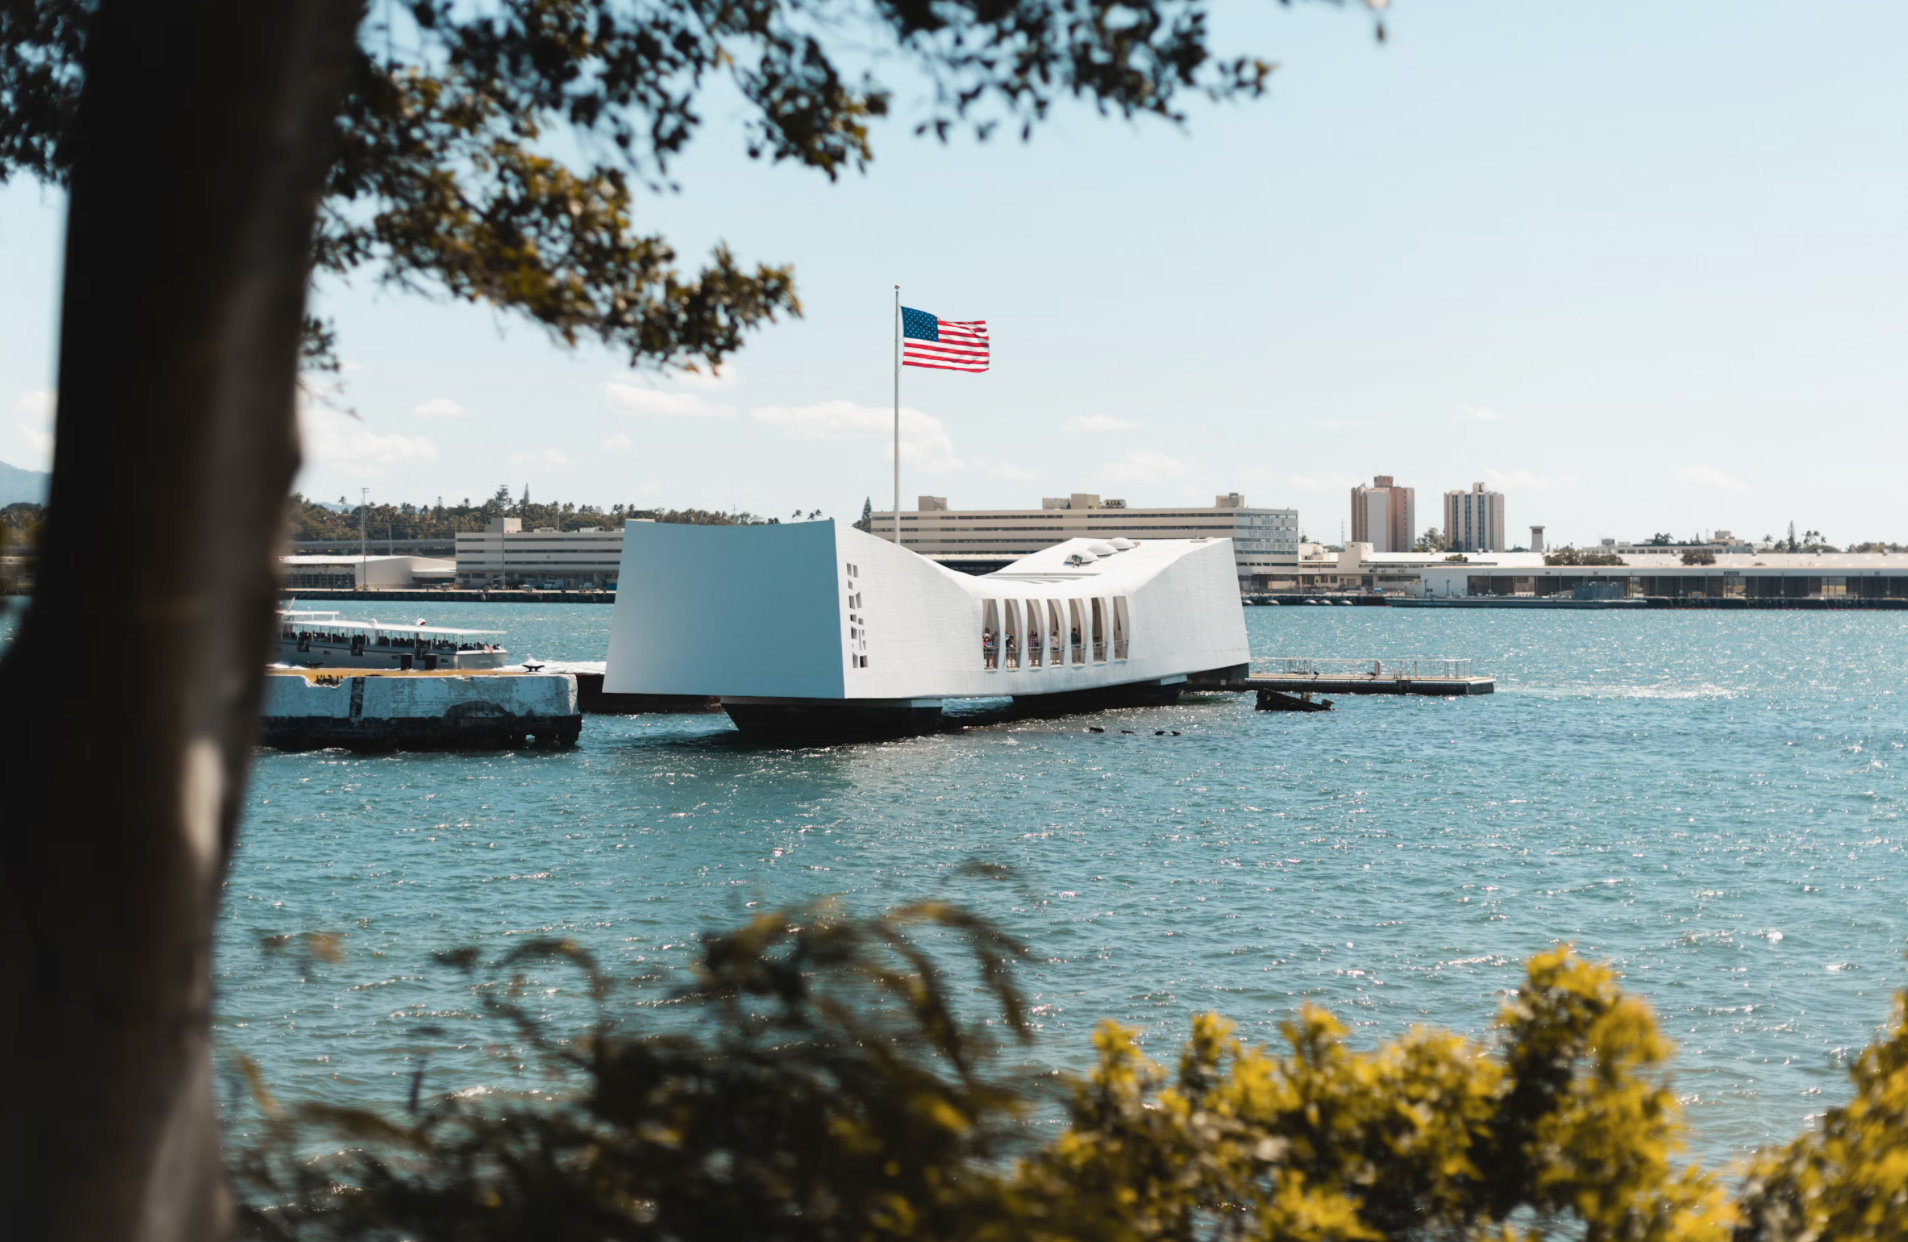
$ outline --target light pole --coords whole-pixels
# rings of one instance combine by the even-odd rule
[[[365,590],[366,558],[366,521],[368,506],[368,487],[362,487],[361,492],[360,521],[360,568],[355,589]]]

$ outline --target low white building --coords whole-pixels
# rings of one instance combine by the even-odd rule
[[[450,560],[404,555],[288,555],[280,558],[284,587],[288,589],[396,589],[400,590],[452,585],[456,575],[456,565]]]
[[[1297,510],[1250,507],[1239,492],[1218,496],[1211,508],[1191,505],[1138,508],[1094,493],[1045,498],[1040,509],[951,510],[945,497],[919,496],[917,510],[901,512],[901,546],[956,569],[972,565],[985,570],[1070,540],[1231,539],[1240,586],[1250,587],[1253,579],[1290,568],[1298,561],[1299,531]],[[892,543],[895,530],[894,513],[874,512],[871,533]]]
[[[1645,544],[1619,557],[1619,565],[1547,564],[1543,553],[1377,553],[1367,544],[1353,543],[1337,551],[1308,544],[1297,570],[1274,580],[1266,594],[1338,595],[1377,594],[1435,598],[1557,596],[1690,598],[1908,600],[1908,553],[1697,553],[1714,556],[1711,564],[1684,564],[1684,554]],[[1606,548],[1589,548],[1586,553],[1610,557]]]
[[[523,531],[520,518],[493,519],[484,531],[460,532],[455,537],[455,574],[458,585],[468,587],[527,587],[551,589],[602,588],[616,583],[622,558],[623,529],[585,528],[569,532],[548,528]]]
[[[1621,555],[1618,566],[1549,565],[1542,554],[1467,554],[1463,562],[1440,559],[1417,567],[1423,595],[1438,597],[1483,596],[1543,596],[1604,593],[1628,597],[1786,599],[1908,599],[1908,553],[1761,553],[1713,554],[1712,564],[1684,564],[1683,555],[1643,546]]]

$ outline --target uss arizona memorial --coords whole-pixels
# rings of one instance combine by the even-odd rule
[[[604,691],[621,694],[717,696],[739,727],[785,731],[900,730],[928,725],[946,699],[1009,696],[1061,709],[1174,699],[1190,675],[1243,673],[1249,657],[1232,543],[1229,539],[1070,539],[980,577],[956,572],[886,540],[826,521],[783,525],[730,527],[629,523],[625,532],[620,580],[643,588],[620,592],[613,614]]]

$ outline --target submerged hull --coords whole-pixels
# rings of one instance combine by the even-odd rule
[[[820,522],[760,527],[704,527],[649,523],[629,524],[603,689],[612,694],[718,697],[740,728],[787,734],[908,733],[934,727],[944,700],[1011,697],[1019,714],[1089,710],[1118,703],[1171,701],[1187,676],[1245,665],[1249,657],[1230,541],[1149,541],[1117,547],[1077,539],[1025,558],[990,576],[961,575],[863,532]]]

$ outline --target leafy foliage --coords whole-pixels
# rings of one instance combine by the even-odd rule
[[[1738,1242],[1877,1242],[1908,1237],[1908,1068],[1908,993],[1898,997],[1887,1035],[1858,1056],[1850,1072],[1855,1094],[1850,1103],[1827,1110],[1819,1129],[1757,1159],[1750,1168],[1741,1197],[1741,1223],[1734,1234]]]
[[[1573,546],[1567,546],[1544,555],[1544,564],[1554,566],[1624,566],[1626,563],[1621,556],[1611,553],[1581,551]]]
[[[1681,563],[1687,566],[1710,565],[1716,564],[1716,557],[1714,553],[1706,549],[1693,549],[1684,551],[1681,555]]]
[[[1182,97],[1249,98],[1262,94],[1272,65],[1259,57],[1213,55],[1203,0],[891,0],[850,8],[806,0],[396,0],[369,7],[336,126],[336,146],[314,250],[316,268],[341,277],[370,268],[384,281],[501,307],[530,318],[566,344],[593,337],[641,364],[718,365],[752,327],[801,310],[788,266],[742,264],[721,245],[697,271],[685,270],[668,241],[637,226],[635,191],[670,189],[669,170],[703,125],[702,96],[721,80],[746,103],[745,144],[751,157],[791,161],[834,178],[872,160],[871,123],[889,114],[893,95],[875,68],[931,82],[932,102],[914,128],[945,138],[960,128],[984,138],[1005,125],[1025,135],[1068,95],[1113,115],[1183,120]],[[58,184],[69,172],[84,53],[98,0],[3,0],[0,4],[0,182],[17,173]],[[306,352],[321,366],[337,364],[329,325],[309,322]]]
[[[870,920],[845,919],[829,908],[762,916],[736,932],[706,939],[698,979],[673,999],[687,1019],[662,1033],[631,1033],[609,1016],[575,1043],[552,1039],[518,1002],[524,982],[483,988],[490,1012],[520,1033],[546,1068],[574,1089],[553,1103],[485,1112],[452,1096],[401,1122],[362,1112],[305,1107],[288,1114],[261,1097],[274,1118],[266,1145],[242,1158],[234,1173],[252,1200],[244,1219],[253,1236],[572,1239],[766,1237],[813,1239],[958,1235],[980,1207],[964,1174],[991,1166],[1022,1107],[1022,1091],[997,1065],[989,1026],[957,1012],[940,968],[919,941],[924,930],[955,938],[966,948],[966,977],[991,1003],[993,1029],[1024,1040],[1029,1030],[1008,970],[1023,949],[986,921],[943,905],[922,903]],[[521,947],[497,965],[507,971],[554,960],[580,965],[600,999],[611,984],[572,942],[543,941]],[[318,1164],[304,1160],[298,1137],[316,1129],[351,1143],[343,1158]],[[446,959],[472,969],[477,954],[466,950]]]
[[[862,922],[829,907],[764,916],[733,933],[706,938],[697,978],[641,1032],[613,1019],[612,986],[572,943],[526,945],[497,964],[507,972],[554,960],[582,965],[605,1016],[577,1041],[554,1040],[518,1001],[528,982],[484,983],[486,1002],[567,1085],[553,1097],[485,1109],[451,1095],[402,1118],[314,1107],[272,1111],[267,1141],[237,1163],[249,1233],[262,1237],[698,1239],[945,1239],[1110,1242],[1176,1239],[1535,1239],[1561,1232],[1593,1242],[1723,1242],[1737,1217],[1711,1176],[1676,1162],[1680,1115],[1661,1071],[1669,1049],[1646,1005],[1623,994],[1611,972],[1560,949],[1535,956],[1485,1044],[1423,1027],[1366,1054],[1349,1049],[1341,1023],[1310,1006],[1283,1024],[1281,1049],[1246,1047],[1219,1016],[1199,1015],[1171,1074],[1142,1054],[1136,1032],[1107,1023],[1096,1033],[1097,1068],[1071,1083],[1057,1131],[1028,1123],[1053,1107],[993,1036],[1029,1037],[1011,968],[1025,951],[988,922],[947,906],[926,903]],[[1792,1191],[1828,1160],[1847,1160],[1828,1127],[1764,1173],[1755,1219],[1801,1219],[1796,1201],[1848,1212],[1815,1191]],[[1862,1063],[1890,1111],[1861,1148],[1876,1179],[1888,1176],[1887,1145],[1908,1136],[1908,1046],[1903,1034]],[[947,969],[929,949],[952,938],[965,955]],[[956,998],[984,998],[985,1012],[967,1015]],[[446,959],[471,970],[478,955],[469,950]],[[333,1156],[306,1158],[321,1135]]]

